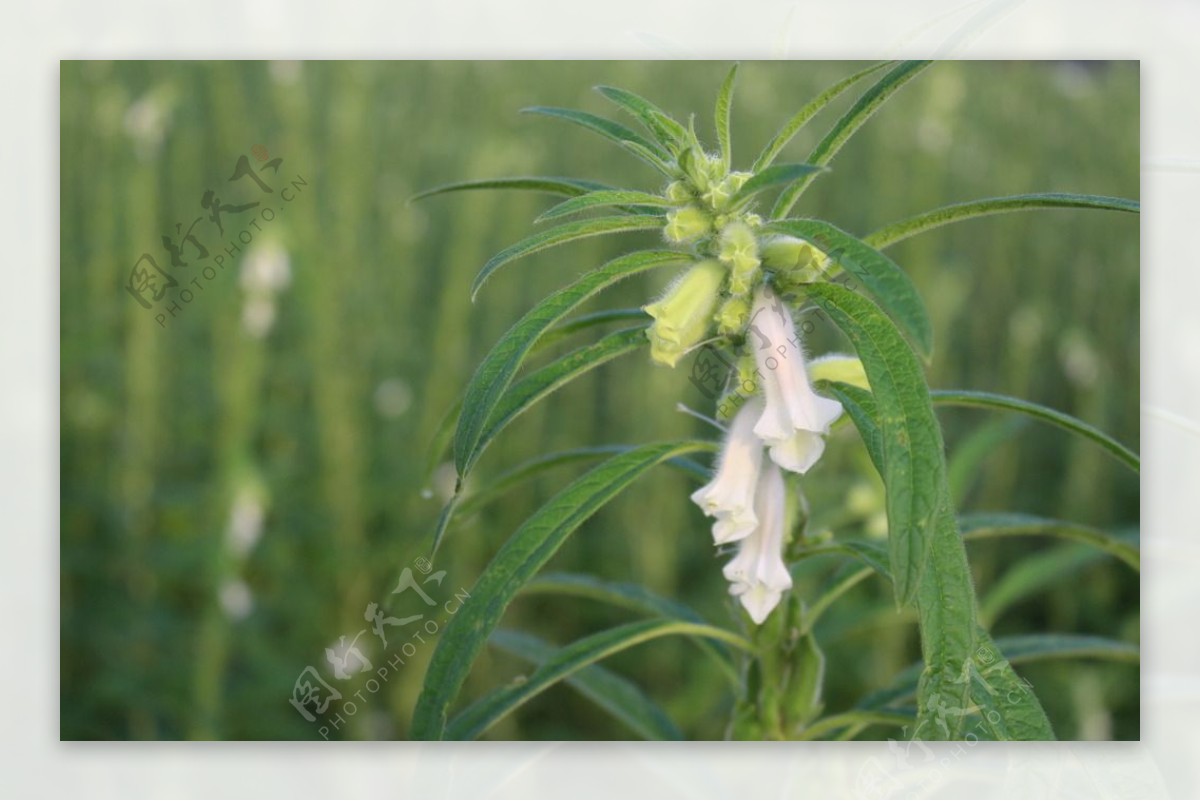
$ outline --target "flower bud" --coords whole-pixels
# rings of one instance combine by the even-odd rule
[[[725,336],[741,333],[749,322],[751,307],[748,297],[730,297],[721,304],[715,317],[717,323],[718,333]]]
[[[750,227],[740,220],[728,224],[721,231],[719,242],[718,257],[731,268],[730,283],[730,291],[735,295],[746,295],[752,290],[759,276],[758,246],[756,237]]]
[[[708,214],[696,206],[688,206],[683,208],[673,210],[667,214],[667,222],[664,232],[667,239],[672,242],[681,243],[692,241],[710,232],[712,221]]]
[[[820,279],[826,260],[825,254],[813,245],[803,240],[787,236],[773,237],[762,245],[762,258],[765,266],[779,273],[786,285],[795,285],[814,282]]]
[[[658,363],[673,367],[688,350],[703,340],[709,329],[726,271],[717,261],[707,260],[695,264],[671,286],[660,300],[643,308],[655,321],[647,331],[651,344],[651,359]]]
[[[668,185],[665,192],[666,199],[674,203],[686,203],[692,200],[692,195],[686,184],[680,181],[675,181]]]

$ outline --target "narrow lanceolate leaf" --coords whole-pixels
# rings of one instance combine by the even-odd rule
[[[970,540],[1009,536],[1051,536],[1087,544],[1120,559],[1135,570],[1140,570],[1140,554],[1136,545],[1109,532],[1075,523],[1020,514],[979,513],[960,517],[959,523],[964,539]]]
[[[609,86],[599,86],[595,89],[608,99],[632,115],[653,135],[654,139],[670,153],[676,153],[687,139],[687,132],[684,127],[651,102],[629,91]]]
[[[771,165],[780,152],[803,127],[806,123],[833,100],[859,80],[889,65],[894,62],[881,62],[839,81],[808,103],[786,123],[766,146],[754,163],[751,172],[757,172]]]
[[[1093,195],[1061,193],[1039,193],[990,198],[948,205],[883,227],[863,238],[869,245],[881,249],[920,233],[951,223],[996,214],[1032,210],[1059,208],[1071,208],[1094,209],[1136,213],[1140,212],[1140,205],[1137,201],[1120,198]]]
[[[878,415],[876,403],[870,391],[851,385],[839,382],[828,383],[829,389],[842,404],[844,410],[859,431],[860,436],[875,467],[882,477],[885,473],[885,467],[882,436],[879,426],[875,422]]]
[[[632,682],[598,665],[590,665],[565,678],[566,683],[625,725],[636,734],[646,740],[682,740],[682,734],[666,714]],[[492,646],[540,666],[559,656],[559,649],[535,636],[523,632],[497,630],[489,640]]]
[[[812,219],[777,221],[767,226],[767,230],[793,236],[810,242],[826,254],[834,264],[859,280],[880,306],[897,324],[905,335],[927,360],[932,352],[932,327],[922,299],[907,274],[889,258],[860,240],[824,221]]]
[[[973,709],[986,709],[987,733],[998,739],[1053,739],[1053,732],[1035,694],[1017,677],[1008,662],[993,655],[987,665],[993,686],[1008,687],[1008,694],[1000,701],[985,695],[989,687],[978,680],[980,668],[976,661],[990,654],[988,633],[978,626],[979,616],[968,562],[955,519],[945,478],[939,481],[936,512],[928,553],[928,563],[921,575],[916,601],[924,662],[907,680],[915,684],[920,673],[916,737],[923,739],[962,739],[973,719]],[[870,445],[881,440],[886,410],[882,403],[877,404],[871,394],[852,385],[830,384],[845,406],[878,465],[888,463],[882,443]],[[862,705],[887,704],[904,695],[883,691],[866,699]]]
[[[527,584],[523,590],[523,594],[560,594],[589,599],[648,615],[701,624],[709,622],[685,604],[659,595],[638,584],[610,581],[588,575],[564,573],[553,573],[539,576]],[[694,639],[700,648],[713,657],[735,686],[740,686],[740,677],[727,648],[721,643],[698,637]],[[665,463],[679,462],[683,457],[678,457]]]
[[[565,540],[600,508],[654,466],[674,457],[711,449],[711,444],[700,440],[649,444],[609,459],[563,489],[519,527],[491,561],[471,590],[470,598],[449,621],[439,639],[426,674],[422,692],[415,707],[412,734],[415,739],[443,739],[448,711],[478,654],[516,593],[553,557]]]
[[[915,736],[927,740],[960,740],[972,735],[985,739],[1054,740],[1054,732],[1033,690],[1016,673],[979,624],[968,563],[945,490],[935,529],[930,563],[917,598],[924,665],[918,685],[918,718]]]
[[[650,317],[640,308],[620,308],[603,310],[583,315],[564,322],[546,331],[538,340],[533,349],[535,352],[587,329],[612,323],[648,322]]]
[[[537,218],[537,222],[564,216],[595,208],[617,206],[639,205],[643,206],[664,207],[671,205],[669,201],[661,196],[649,193],[629,190],[602,190],[572,198],[551,208]]]
[[[636,142],[622,142],[620,146],[657,170],[661,174],[670,179],[676,179],[678,171],[671,164],[668,158],[661,157],[654,151]]]
[[[469,706],[451,724],[447,732],[447,739],[464,740],[476,738],[496,722],[555,683],[604,658],[650,640],[669,635],[697,635],[750,647],[741,637],[725,630],[709,626],[670,620],[650,620],[631,623],[592,635],[562,648],[523,681],[494,692]]]
[[[827,165],[842,147],[888,98],[929,65],[929,61],[907,61],[895,66],[858,100],[834,126],[813,150],[806,163],[817,165]],[[780,195],[770,215],[774,220],[786,217],[795,203],[810,183],[815,173],[804,177]]]
[[[934,521],[945,474],[942,436],[919,363],[890,319],[869,300],[838,285],[823,283],[809,287],[809,297],[848,335],[865,368],[877,409],[877,421],[880,428],[892,574],[898,603],[907,604],[914,599],[929,557]]]
[[[582,347],[531,373],[516,383],[501,397],[493,410],[473,451],[467,457],[463,467],[464,472],[469,471],[486,448],[510,422],[544,397],[582,374],[611,360],[648,344],[644,326],[612,332],[596,342]]]
[[[1105,555],[1099,551],[1084,545],[1070,543],[1039,550],[1011,565],[993,582],[981,596],[979,605],[981,623],[989,627],[1009,609],[1021,602],[1075,581],[1075,576],[1089,566],[1102,560]]]
[[[602,445],[554,452],[537,456],[509,469],[493,479],[485,486],[475,490],[462,498],[456,513],[459,517],[469,515],[500,498],[516,487],[558,467],[592,461],[631,450],[635,445]],[[681,457],[665,463],[702,484],[712,478],[709,469],[695,460]]]
[[[744,203],[757,194],[777,186],[790,183],[799,178],[812,173],[821,171],[825,168],[808,164],[797,164],[775,165],[764,169],[753,176],[741,187],[731,200],[731,204],[734,208]]]
[[[716,104],[714,117],[716,130],[723,164],[728,171],[732,161],[732,147],[730,127],[731,108],[738,65],[735,63],[727,75],[719,92]]]
[[[659,146],[624,125],[590,113],[568,109],[538,106],[522,109],[522,113],[532,113],[561,119],[581,126],[617,143],[632,142],[640,145],[662,158],[666,158],[670,155]]]
[[[1140,662],[1139,649],[1134,645],[1097,636],[1067,633],[1009,635],[990,642],[978,659],[982,673],[986,676],[998,650],[1012,666],[1062,659],[1092,659],[1117,662]],[[887,688],[870,693],[855,706],[860,709],[879,709],[906,701],[915,695],[922,665],[918,663],[909,666],[898,674]]]
[[[1050,633],[1007,636],[996,640],[995,644],[1012,663],[1026,663],[1057,659],[1095,659],[1109,661],[1136,663],[1140,661],[1140,652],[1136,645],[1097,636],[1065,633]]]
[[[1107,451],[1136,473],[1140,471],[1140,460],[1137,454],[1100,430],[1067,414],[1032,402],[993,393],[967,390],[933,390],[932,395],[934,402],[940,405],[970,406],[1018,412],[1088,438]]]
[[[460,477],[464,476],[467,460],[476,448],[489,418],[534,344],[545,331],[593,295],[624,278],[657,267],[682,264],[688,260],[686,255],[671,251],[645,251],[622,256],[583,276],[570,285],[541,301],[503,335],[480,364],[468,385],[454,440],[454,460]]]
[[[541,192],[569,197],[581,195],[593,191],[610,188],[603,183],[582,179],[559,177],[509,177],[458,182],[435,187],[417,194],[410,198],[410,202],[441,194],[460,191],[491,189],[510,189]]]
[[[640,230],[653,230],[663,228],[663,218],[657,215],[629,215],[625,216],[603,217],[566,223],[533,235],[503,250],[488,261],[474,280],[471,289],[471,297],[473,301],[482,286],[493,273],[502,266],[517,259],[548,248],[587,237]]]

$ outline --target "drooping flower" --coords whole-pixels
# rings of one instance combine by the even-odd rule
[[[782,467],[793,472],[804,473],[820,458],[824,449],[824,436],[842,411],[840,402],[815,394],[808,377],[802,347],[791,316],[785,304],[767,287],[757,290],[751,321],[752,345],[765,400],[764,411],[753,430],[770,448],[771,458]]]
[[[753,432],[753,426],[764,408],[760,399],[752,398],[744,403],[731,422],[713,479],[709,483],[692,494],[691,498],[706,515],[717,518],[713,528],[714,542],[719,545],[739,540],[750,535],[759,522],[755,512],[755,496],[763,455],[763,443]]]
[[[755,510],[757,525],[750,534],[741,540],[738,553],[724,568],[724,576],[731,582],[730,593],[737,597],[756,624],[762,624],[780,601],[784,592],[792,588],[792,579],[783,557],[783,550],[786,522],[786,486],[780,466],[768,461],[759,473],[755,494]]]
[[[725,275],[725,270],[717,260],[706,260],[697,263],[681,276],[667,291],[661,299],[644,307],[645,312],[656,320],[646,332],[651,342],[651,358],[656,362],[673,367],[684,354],[703,339],[709,329]]]

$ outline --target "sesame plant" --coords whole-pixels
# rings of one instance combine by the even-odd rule
[[[540,215],[546,228],[493,256],[474,279],[472,298],[501,270],[524,256],[586,237],[635,231],[660,231],[664,245],[620,255],[537,303],[491,347],[435,439],[434,461],[451,448],[458,486],[436,524],[435,552],[452,518],[557,464],[584,459],[605,459],[544,503],[498,550],[437,642],[414,715],[412,736],[422,739],[472,739],[555,682],[566,681],[645,739],[680,738],[676,725],[633,683],[595,663],[660,636],[686,635],[731,677],[734,695],[727,736],[738,739],[849,738],[871,725],[894,726],[897,738],[1046,740],[1056,736],[1034,691],[1011,666],[1017,655],[1098,654],[1129,647],[1094,637],[1028,634],[1011,643],[995,641],[980,620],[964,539],[1036,533],[1081,540],[1138,568],[1137,545],[1109,533],[1015,514],[962,524],[952,502],[937,404],[966,405],[1018,413],[1089,439],[1135,472],[1140,460],[1128,448],[1079,419],[1025,400],[974,391],[929,390],[923,369],[934,357],[932,328],[919,291],[885,251],[891,244],[958,221],[1005,212],[1068,207],[1137,213],[1137,201],[1057,192],[992,198],[946,206],[856,236],[825,220],[789,216],[797,201],[877,108],[930,65],[926,62],[887,62],[852,74],[829,88],[791,117],[750,163],[735,159],[729,130],[737,66],[730,70],[716,98],[714,147],[645,98],[605,85],[597,90],[643,130],[580,111],[537,106],[529,112],[582,126],[619,146],[657,175],[659,192],[620,189],[581,179],[521,177],[474,181],[439,187],[420,196],[470,189],[533,190],[566,198]],[[482,454],[514,418],[570,381],[622,354],[641,350],[666,370],[707,355],[723,366],[715,408],[695,413],[711,423],[712,437],[622,447],[597,445],[536,457],[478,490],[463,484]],[[541,569],[580,525],[654,467],[666,464],[695,477],[699,485],[690,498],[711,521],[711,541],[734,603],[724,624],[708,621],[686,606],[635,585],[576,574],[538,575]],[[821,696],[826,660],[814,632],[815,622],[852,584],[874,573],[891,583],[897,608],[912,608],[919,626],[922,663],[846,710],[826,710]],[[854,427],[885,489],[886,541],[822,536],[809,530],[804,476],[819,465],[833,426]],[[516,594],[531,590],[612,602],[644,617],[560,647],[497,626]],[[523,680],[455,705],[471,666],[488,642],[535,665]],[[676,275],[659,297],[642,308],[571,316],[577,307],[623,279],[652,271]],[[870,79],[875,81],[833,125],[803,162],[784,163],[779,158],[792,138],[831,101]],[[792,592],[794,566],[817,555],[845,560],[847,577],[818,598]],[[625,326],[522,375],[526,358],[548,344],[614,321]],[[801,315],[819,317],[842,331],[849,352],[812,355],[802,340]],[[697,532],[695,548],[709,546]]]

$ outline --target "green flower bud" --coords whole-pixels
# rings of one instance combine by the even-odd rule
[[[751,304],[748,297],[730,297],[722,303],[715,317],[719,334],[726,336],[741,333],[749,323]]]
[[[731,267],[730,290],[735,295],[746,295],[754,286],[759,276],[758,240],[749,226],[742,221],[733,221],[722,229],[718,244],[718,258]]]
[[[708,332],[726,271],[716,260],[707,260],[695,264],[676,281],[659,300],[643,308],[655,321],[647,331],[651,344],[651,359],[658,363],[673,367],[688,350],[702,341]]]
[[[680,243],[692,241],[710,232],[712,221],[708,214],[698,207],[692,206],[673,210],[667,214],[667,223],[664,230],[664,234],[669,241]]]
[[[668,185],[665,192],[666,198],[674,203],[686,203],[692,200],[692,195],[686,184],[680,181],[675,181]]]
[[[826,261],[825,254],[808,242],[793,237],[781,236],[769,240],[762,246],[762,257],[764,265],[782,275],[785,284],[794,285],[814,282],[820,278]]]

